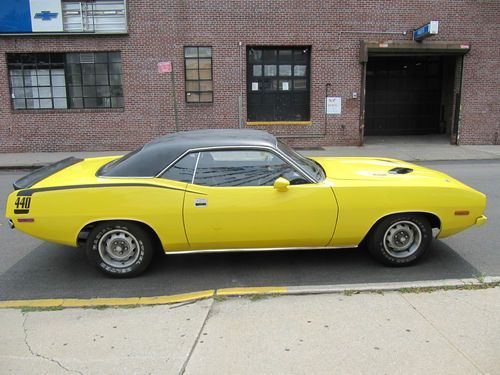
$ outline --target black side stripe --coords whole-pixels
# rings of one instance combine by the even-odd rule
[[[29,209],[15,209],[14,212],[14,214],[25,214],[29,213]]]
[[[78,185],[58,186],[38,188],[22,190],[17,193],[17,196],[31,196],[36,193],[43,192],[51,191],[68,190],[77,189],[98,188],[121,187],[146,187],[166,189],[168,190],[183,191],[199,194],[205,195],[207,194],[195,191],[186,190],[179,188],[168,187],[159,185],[139,183],[118,183],[116,184],[94,184]]]

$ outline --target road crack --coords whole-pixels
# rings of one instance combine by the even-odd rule
[[[187,357],[182,366],[178,374],[179,375],[183,375],[185,372],[187,366],[198,343],[202,333],[210,316],[211,316],[213,305],[214,307],[215,299],[212,298],[211,301],[208,311],[202,324],[199,331],[189,352]]]
[[[71,372],[76,373],[81,375],[85,375],[83,373],[77,370],[70,369],[64,366],[58,361],[54,359],[45,356],[41,354],[34,351],[33,350],[30,345],[28,341],[28,330],[26,327],[26,322],[29,314],[25,314],[22,326],[24,331],[24,340],[25,344],[29,351],[33,356],[41,358],[50,362],[54,363],[67,372]]]

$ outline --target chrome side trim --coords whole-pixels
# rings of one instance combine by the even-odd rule
[[[211,253],[223,253],[230,252],[228,253],[237,252],[254,252],[277,251],[284,251],[307,250],[331,250],[338,249],[357,248],[359,245],[351,245],[353,246],[335,247],[302,247],[264,248],[249,248],[227,249],[208,249],[200,250],[178,251],[165,251],[166,254],[188,254]]]
[[[108,176],[96,175],[96,177],[106,179],[152,179],[156,177],[152,176]]]
[[[198,166],[198,165],[200,158],[201,153],[199,151],[197,154],[197,158],[195,164],[192,177],[191,184],[194,184],[194,182]]]

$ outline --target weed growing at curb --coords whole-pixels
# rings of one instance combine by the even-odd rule
[[[500,282],[493,283],[470,284],[456,285],[445,286],[429,287],[402,288],[398,290],[401,293],[430,293],[438,291],[461,290],[477,290],[494,288],[500,286]]]
[[[214,301],[219,302],[223,302],[227,300],[228,298],[227,296],[223,295],[216,295],[213,297]]]
[[[110,309],[118,309],[116,308],[125,309],[131,309],[146,306],[150,306],[148,305],[133,304],[117,305],[106,305],[102,304],[104,305],[83,306],[80,308],[87,309],[101,310]]]
[[[63,307],[61,306],[25,306],[21,307],[21,312],[24,313],[38,312],[51,311],[56,311],[63,310]]]
[[[270,293],[268,294],[253,294],[248,296],[248,299],[253,302],[266,299],[273,298],[283,295],[281,294],[274,293]]]
[[[473,276],[482,284],[483,284],[485,279],[485,275],[481,273],[480,274]]]

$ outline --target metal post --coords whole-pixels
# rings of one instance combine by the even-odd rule
[[[173,98],[173,102],[175,119],[175,128],[178,133],[179,130],[179,124],[178,111],[176,93],[175,87],[175,83],[174,70],[172,66],[171,78],[172,94]]]
[[[243,128],[243,104],[242,100],[243,92],[243,79],[242,56],[242,43],[241,41],[238,43],[239,47],[239,73],[240,93],[238,98],[239,124],[239,129]]]
[[[359,141],[358,146],[363,146],[364,142],[364,136],[366,109],[365,111],[366,101],[366,81],[367,65],[367,61],[363,61],[362,64],[361,91],[360,89],[360,109],[359,132]]]

